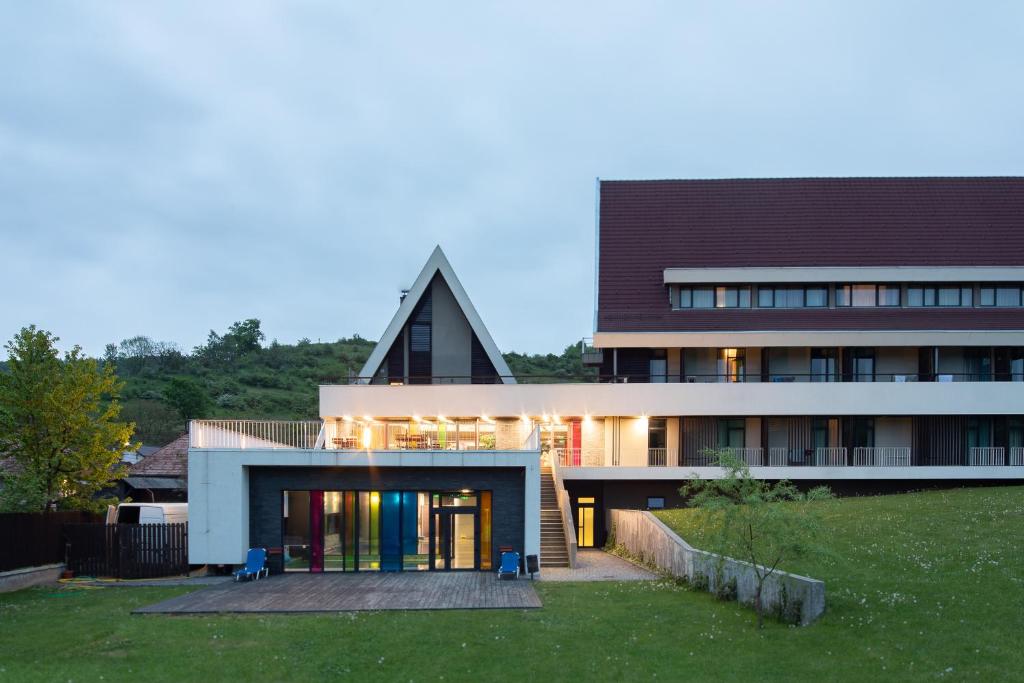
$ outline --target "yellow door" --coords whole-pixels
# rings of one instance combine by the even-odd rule
[[[593,547],[594,544],[593,531],[595,497],[580,497],[577,501],[577,518],[578,534],[577,543],[578,547]]]

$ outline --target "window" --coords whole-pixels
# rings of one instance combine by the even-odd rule
[[[877,289],[877,306],[900,306],[900,289],[899,285],[890,285],[879,285]]]
[[[833,348],[812,348],[811,353],[810,378],[812,382],[828,382],[835,381],[836,377],[836,350]]]
[[[655,449],[663,449],[667,447],[667,430],[665,418],[649,418],[648,423],[648,448]]]
[[[907,291],[907,305],[912,307],[931,306],[945,306],[949,307],[968,306],[973,305],[973,288],[968,286],[933,286],[911,285]]]
[[[877,290],[876,285],[847,285],[839,285],[836,290],[836,306],[876,306]]]
[[[680,288],[679,299],[679,308],[713,308],[715,304],[715,289],[710,287],[685,287]]]
[[[743,448],[745,445],[745,418],[720,418],[718,421],[718,448]]]
[[[720,286],[715,288],[715,308],[735,308],[739,307],[746,308],[750,307],[750,287]]]
[[[984,347],[967,347],[963,349],[965,380],[978,382],[983,381],[991,381],[992,377],[992,356],[989,349]]]
[[[874,382],[875,361],[874,348],[854,348],[844,352],[843,365],[844,381],[863,382]]]
[[[845,284],[836,286],[836,306],[867,307],[884,306],[900,306],[900,286],[896,284]]]
[[[826,287],[820,286],[810,286],[812,287],[763,285],[758,288],[758,306],[765,308],[789,308],[812,307],[826,307],[828,302],[828,292]]]
[[[745,378],[745,349],[726,348],[719,350],[718,369],[719,381],[730,382],[742,382]]]
[[[662,418],[650,418],[648,421],[648,466],[664,466],[668,465],[667,451],[667,432],[666,419]]]
[[[656,509],[665,509],[665,497],[647,497],[647,509],[653,510]]]
[[[651,383],[665,383],[667,380],[667,364],[666,351],[663,349],[655,349],[649,362],[649,379]]]
[[[1021,305],[1021,287],[1016,285],[1012,286],[1003,285],[995,287],[990,286],[981,288],[980,293],[980,305],[985,306],[1010,307],[1017,307]]]
[[[851,417],[844,420],[844,425],[846,433],[846,440],[850,447],[854,448],[861,447],[866,447],[870,448],[875,446],[875,431],[874,418],[870,417]]]
[[[826,287],[808,287],[805,291],[806,300],[805,305],[808,307],[826,307],[828,304],[828,291]]]
[[[978,416],[970,416],[968,419],[966,432],[968,448],[983,447],[990,447],[992,444],[992,423],[991,418]]]

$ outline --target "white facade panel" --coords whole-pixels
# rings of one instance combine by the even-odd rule
[[[370,415],[376,418],[444,415],[449,417],[485,415],[504,416],[555,414],[566,416],[719,416],[898,415],[1021,414],[1024,410],[1024,383],[1017,382],[793,383],[546,384],[490,385],[420,385],[410,386],[346,385],[320,387],[321,417],[333,418],[345,415]]]

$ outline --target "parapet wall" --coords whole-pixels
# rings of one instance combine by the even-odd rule
[[[718,581],[727,583],[735,579],[738,601],[753,605],[756,595],[756,576],[750,563],[693,548],[649,511],[615,509],[610,511],[615,543],[633,555],[673,576],[685,578],[694,585],[701,585],[706,579],[708,590],[715,592]],[[762,601],[766,614],[779,610],[783,600],[792,605],[800,603],[800,624],[807,625],[816,620],[825,611],[825,585],[822,581],[776,570],[765,582],[762,592]]]

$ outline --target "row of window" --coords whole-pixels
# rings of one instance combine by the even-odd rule
[[[903,287],[898,284],[840,284],[835,286],[834,305],[839,307],[971,307],[975,305],[974,287],[967,285],[911,285],[906,287],[906,296],[902,295]],[[750,308],[752,304],[752,287],[748,285],[680,287],[678,291],[677,304],[681,309]],[[829,307],[829,288],[825,286],[762,285],[757,287],[757,308],[800,308]],[[977,306],[1018,307],[1022,305],[1022,285],[983,286],[978,289]]]

